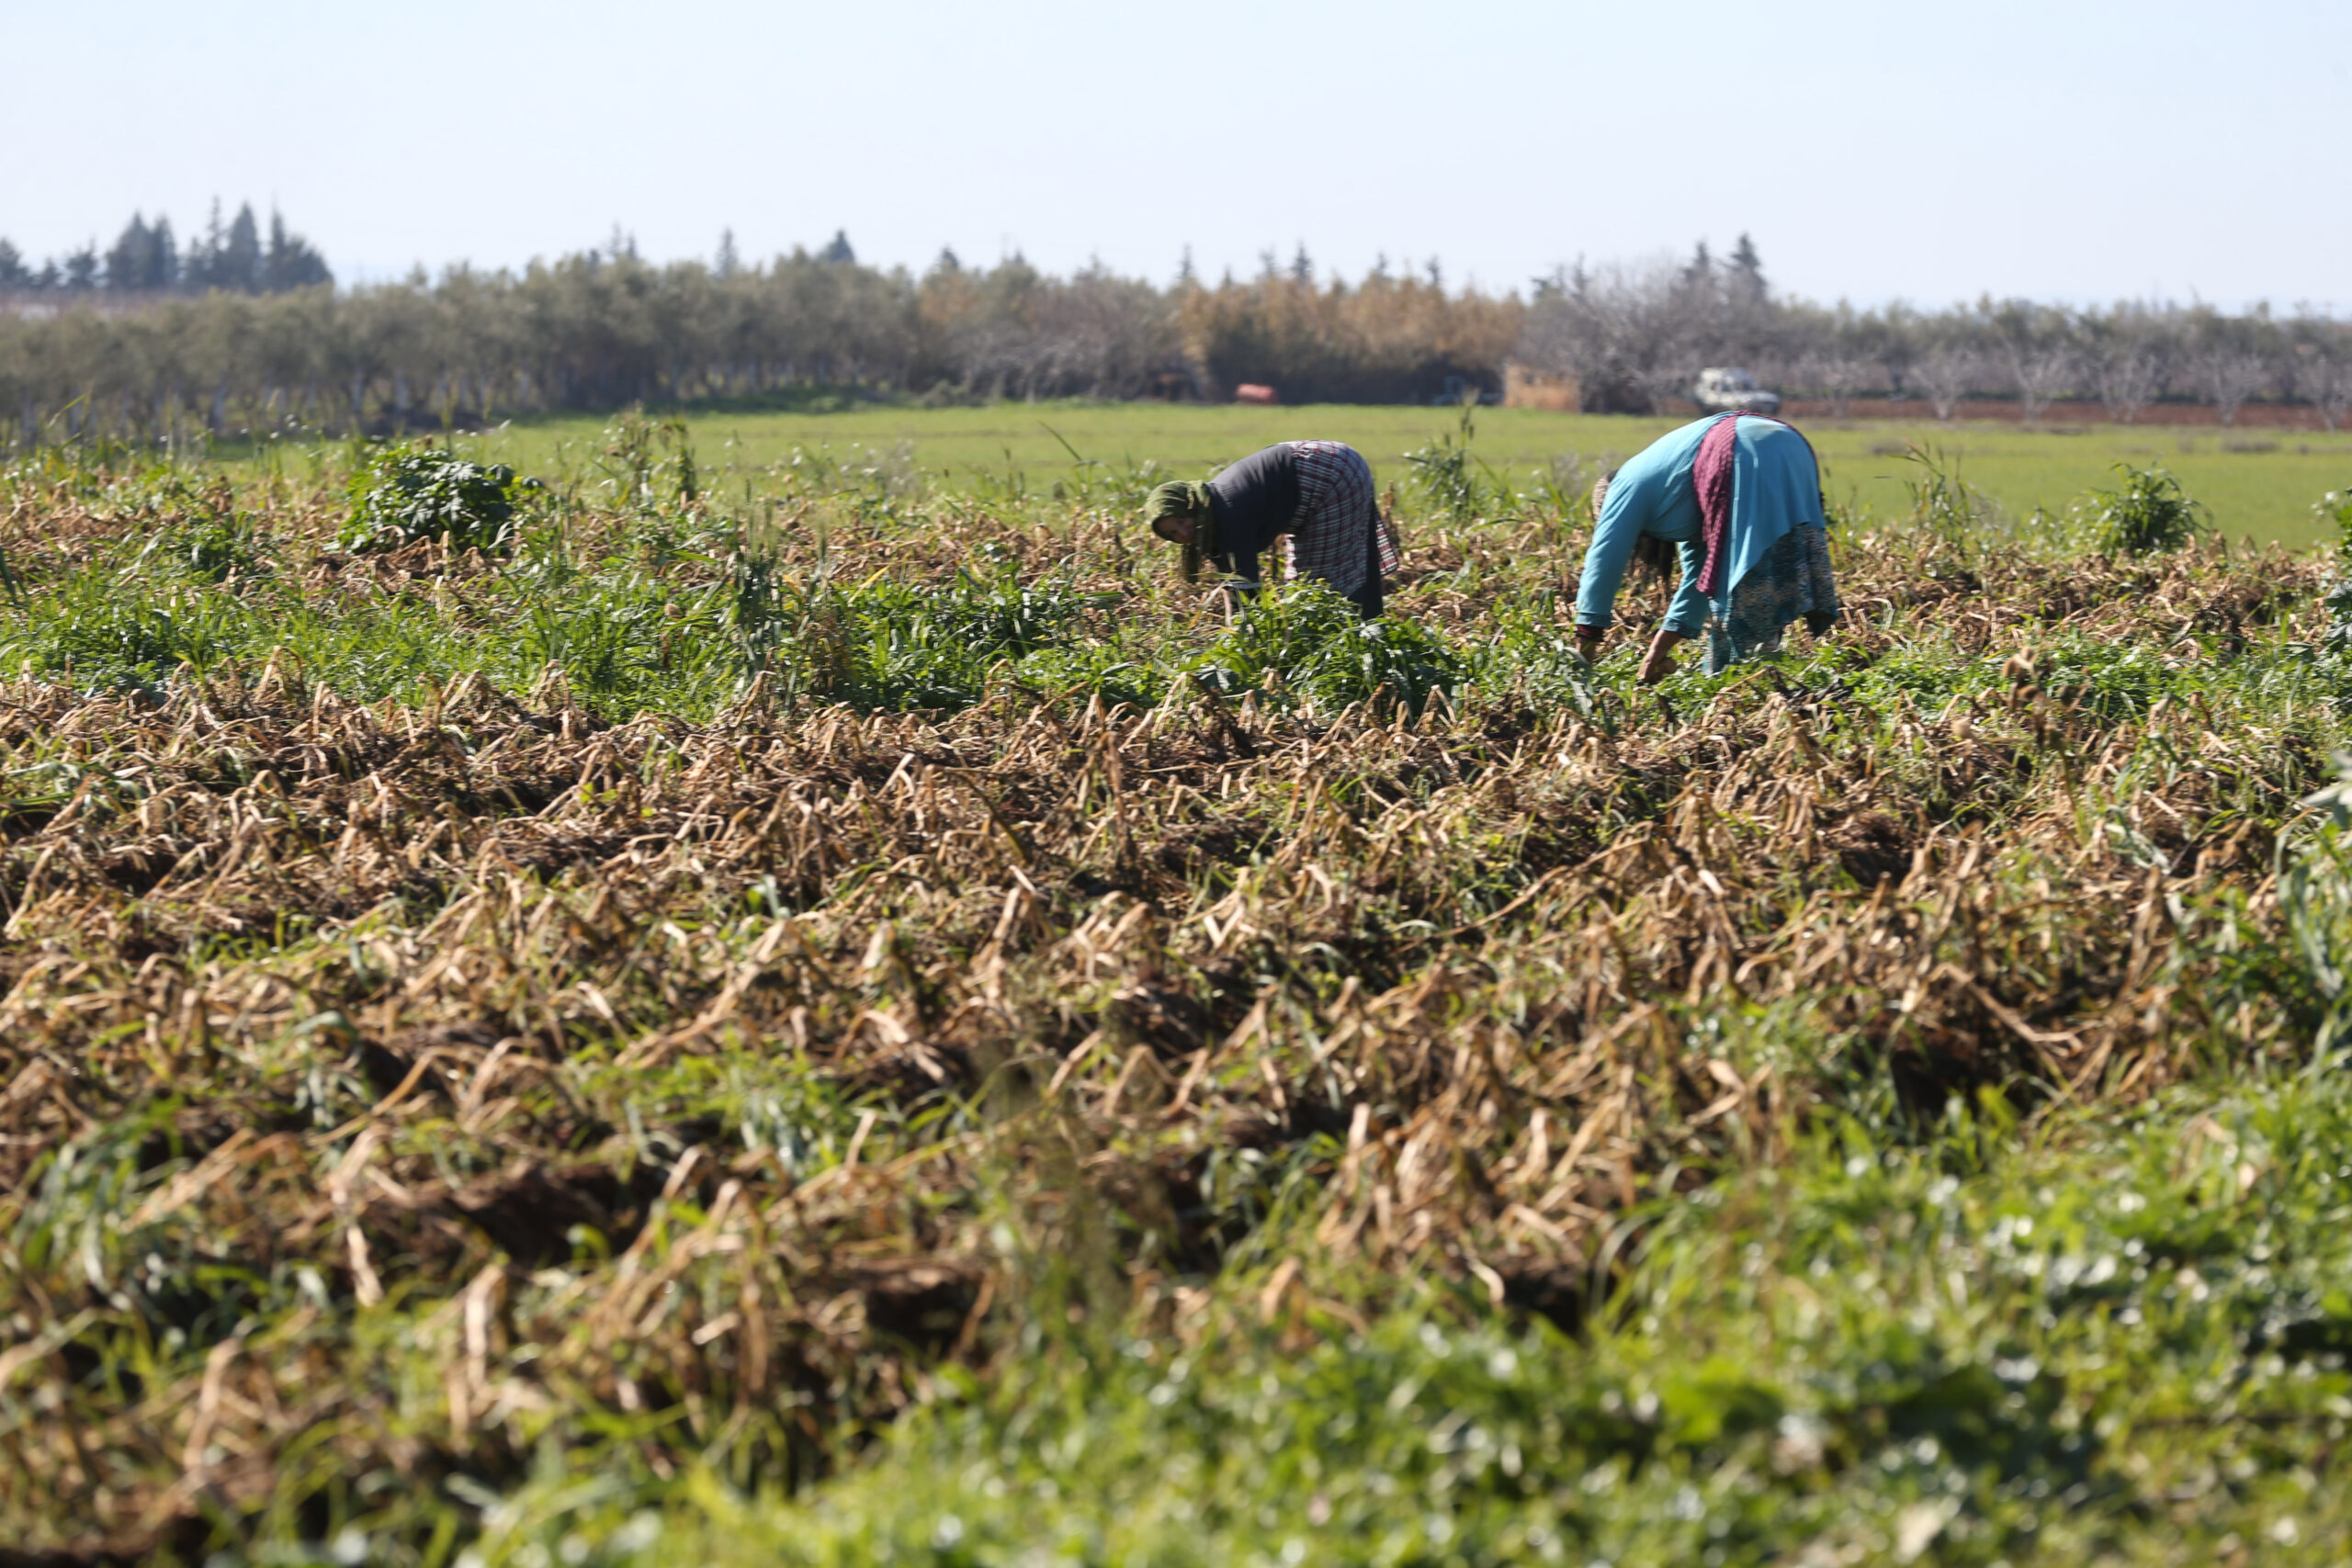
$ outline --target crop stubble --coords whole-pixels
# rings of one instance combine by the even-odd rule
[[[803,1482],[831,1470],[949,1359],[985,1368],[1043,1301],[1180,1337],[1223,1259],[1274,1209],[1316,1244],[1315,1272],[1442,1273],[1573,1328],[1637,1241],[1616,1223],[1642,1193],[1767,1156],[1826,1101],[1931,1118],[1946,1096],[2004,1084],[2021,1099],[2142,1096],[2214,1056],[2278,1047],[2289,1003],[2233,972],[2216,928],[2276,923],[2269,828],[2320,776],[2322,734],[2186,695],[2125,713],[2047,678],[2052,638],[2145,644],[2211,662],[2310,609],[2321,571],[2302,559],[2191,550],[2153,566],[2003,556],[1930,571],[1917,542],[1884,534],[1843,547],[1857,670],[1928,627],[2000,680],[1924,703],[1773,668],[1663,697],[1600,684],[1587,710],[1495,685],[1411,711],[1376,701],[1333,713],[1183,687],[1148,710],[1001,688],[960,714],[868,712],[783,700],[764,678],[712,722],[598,720],[554,670],[519,696],[466,677],[424,703],[348,703],[279,659],[145,696],[25,678],[0,689],[0,742],[20,764],[1,867],[0,1184],[12,1348],[0,1356],[0,1508],[30,1544],[122,1554],[273,1529],[318,1538],[334,1519],[521,1477],[544,1441],[660,1477],[707,1461],[741,1481]],[[1438,540],[1403,610],[1470,636],[1482,608],[1447,585],[1476,534]],[[1032,569],[1057,550],[1100,578],[1112,557],[1099,519],[1060,543],[1004,529]],[[409,562],[439,592],[465,573],[424,546]],[[317,573],[381,576],[380,564],[325,558]]]

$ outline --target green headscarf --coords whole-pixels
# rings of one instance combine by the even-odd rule
[[[1195,542],[1183,547],[1182,568],[1185,581],[1196,581],[1203,559],[1216,555],[1215,514],[1207,484],[1171,480],[1155,487],[1147,497],[1144,518],[1148,527],[1167,517],[1188,517],[1195,523]]]

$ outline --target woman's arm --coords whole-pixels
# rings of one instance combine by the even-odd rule
[[[1583,565],[1576,604],[1576,618],[1579,641],[1593,649],[1614,621],[1613,607],[1647,512],[1644,485],[1626,482],[1623,473],[1607,488]]]
[[[1703,566],[1703,545],[1698,541],[1682,541],[1679,550],[1682,574],[1680,584],[1655,637],[1637,677],[1643,684],[1654,683],[1674,670],[1676,645],[1695,638],[1702,633],[1710,608],[1705,595],[1697,587]]]
[[[1229,577],[1244,580],[1253,591],[1261,581],[1261,555],[1255,550],[1247,552],[1234,552],[1216,557],[1213,564]]]
[[[1683,540],[1678,545],[1681,576],[1679,584],[1668,608],[1663,626],[1684,638],[1695,638],[1704,628],[1711,609],[1707,597],[1697,586],[1704,565],[1704,546],[1701,540]]]

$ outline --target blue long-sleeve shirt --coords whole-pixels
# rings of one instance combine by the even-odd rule
[[[1585,562],[1576,605],[1579,626],[1608,627],[1636,540],[1645,534],[1679,545],[1682,576],[1663,624],[1670,630],[1693,637],[1704,629],[1712,604],[1697,585],[1704,562],[1703,525],[1692,472],[1702,440],[1722,416],[1708,416],[1664,435],[1620,468],[1609,486]],[[1809,444],[1792,427],[1773,420],[1741,418],[1733,431],[1732,492],[1719,600],[1728,600],[1732,590],[1775,543],[1793,527],[1824,524],[1817,464]]]
[[[1685,636],[1695,637],[1704,628],[1710,604],[1696,584],[1702,568],[1702,522],[1691,473],[1702,438],[1715,420],[1711,416],[1668,434],[1624,464],[1610,481],[1584,563],[1576,608],[1577,626],[1605,628],[1614,623],[1613,607],[1638,537],[1645,534],[1679,545],[1681,581],[1669,605],[1664,626]]]

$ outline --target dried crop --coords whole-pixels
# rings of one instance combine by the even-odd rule
[[[1464,1314],[1588,1331],[1668,1224],[1655,1206],[1837,1133],[1919,1147],[1961,1107],[2138,1107],[2183,1083],[2302,1061],[2330,998],[2284,932],[2276,852],[2301,797],[2328,781],[2342,675],[2320,651],[2324,565],[2197,539],[2163,557],[2061,561],[1894,525],[1840,540],[1847,627],[1788,662],[1638,690],[1625,653],[1587,671],[1566,652],[1560,598],[1578,523],[1563,495],[1416,525],[1396,624],[1344,659],[1304,593],[1235,630],[1204,621],[1114,508],[771,480],[746,503],[560,493],[499,564],[453,540],[339,554],[332,479],[205,480],[51,464],[6,478],[0,874],[0,1509],[27,1547],[84,1560],[332,1543],[414,1562],[507,1539],[499,1499],[565,1472],[645,1500],[703,1476],[748,1495],[838,1474],[907,1408],[989,1382],[1075,1333],[1194,1345],[1237,1289],[1269,1325],[1299,1302],[1334,1334],[1437,1289]],[[1739,1431],[1674,1427],[1693,1455]]]

